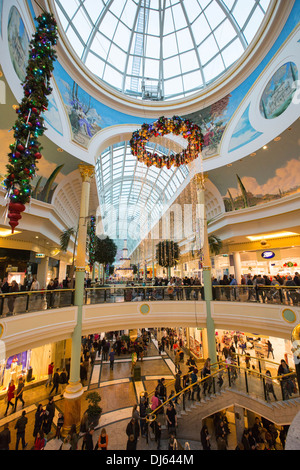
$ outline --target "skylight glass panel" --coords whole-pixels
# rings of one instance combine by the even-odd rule
[[[185,75],[183,75],[183,81],[185,89],[196,89],[200,87],[198,86],[201,86],[203,82],[202,77],[199,71],[194,71],[196,72],[189,73]]]
[[[112,64],[120,70],[120,71],[123,70],[126,62],[126,54],[118,47],[114,44],[112,44],[108,58],[108,62]]]
[[[148,78],[158,79],[159,77],[159,65],[160,65],[158,60],[153,60],[149,59],[146,63],[145,74]]]
[[[144,165],[140,163],[132,155],[127,142],[122,149],[118,144],[103,153],[96,163],[96,174],[98,190],[101,202],[100,206],[103,211],[110,213],[116,210],[119,212],[119,219],[116,225],[111,224],[107,224],[106,229],[112,231],[119,230],[125,238],[130,222],[130,233],[136,233],[139,229],[139,224],[146,235],[151,228],[149,221],[155,224],[161,215],[160,211],[176,194],[188,173],[184,176],[186,171],[185,167],[166,169],[167,168],[160,169],[153,167],[148,168]],[[130,175],[125,175],[125,170],[127,165],[130,161],[133,170]],[[130,245],[133,249],[140,240],[130,240]],[[124,209],[120,208],[121,203]],[[108,166],[104,171],[104,166]]]
[[[205,77],[208,82],[219,76],[224,70],[224,64],[222,58],[218,55],[214,60],[209,63],[204,69]]]
[[[164,75],[166,79],[174,76],[179,74],[180,72],[180,64],[179,57],[177,56],[173,57],[173,58],[165,60],[164,65]]]
[[[191,71],[191,64],[193,64],[195,66],[192,68],[197,69],[198,67],[198,61],[197,56],[194,50],[193,50],[186,53],[184,53],[179,56],[181,65],[181,69],[182,73],[188,72]]]
[[[224,60],[226,68],[232,65],[240,56],[243,52],[242,46],[238,40],[236,40],[231,44],[222,52],[222,56]]]
[[[124,8],[124,4],[127,2],[123,0],[116,0],[111,4],[110,9],[110,11],[116,15],[116,17],[120,18],[123,10]],[[101,3],[99,2],[95,2],[95,0],[92,0],[94,4],[97,3]]]
[[[261,8],[265,11],[263,12],[266,12],[270,4],[270,1],[272,0],[260,0],[260,4]]]
[[[193,42],[188,28],[186,28],[186,29],[178,31],[177,34],[177,39],[178,49],[179,53],[185,52],[189,50],[194,49]]]
[[[73,29],[74,28],[69,28],[68,35],[69,38],[72,46],[76,53],[80,56],[81,56],[84,50],[84,45],[81,41],[79,36],[77,34]]]
[[[148,27],[148,34],[156,36],[159,36],[160,32],[160,26],[159,15],[158,11],[153,10],[149,10]]]
[[[266,12],[270,4],[270,0],[169,0],[162,1],[154,0],[66,0],[53,0],[63,29],[71,46],[79,57],[96,77],[124,93],[132,95],[140,99],[177,99],[191,94],[195,89],[192,74],[196,72],[206,79],[196,80],[196,89],[203,89],[221,69],[222,54],[224,49],[223,73],[240,57],[253,39],[265,18]],[[142,83],[149,77],[156,80],[160,79],[160,89],[150,97],[143,95]],[[190,60],[180,57],[180,63],[175,59],[176,70],[170,70],[165,61],[191,51]],[[227,47],[232,43],[237,46],[230,60]],[[211,60],[214,61],[216,72],[212,72]],[[209,72],[205,77],[205,67]]]
[[[204,65],[216,55],[219,51],[218,46],[213,35],[212,34],[198,47],[198,52],[201,58],[202,62],[203,66]]]
[[[174,21],[171,8],[167,8],[164,12],[164,13],[163,34],[166,35],[175,31]]]
[[[86,43],[87,42],[92,30],[92,23],[89,21],[85,12],[83,9],[79,9],[72,21],[73,25],[80,35],[84,43]]]
[[[174,33],[169,35],[164,38],[163,51],[163,56],[165,59],[167,58],[175,55],[178,54],[178,49],[176,39],[176,34]]]
[[[255,5],[255,0],[248,0],[245,2],[237,2],[235,6],[232,11],[233,14],[235,18],[241,29],[244,27],[245,23],[249,16],[251,12],[251,11]]]
[[[115,30],[114,42],[120,46],[123,50],[127,52],[128,50],[131,34],[131,32],[129,28],[125,26],[122,22],[119,22],[116,31]]]
[[[253,14],[244,30],[244,35],[248,43],[250,43],[253,39],[257,32],[257,24],[260,24],[264,15],[260,8],[256,8],[255,12]]]
[[[236,32],[231,23],[227,18],[214,32],[214,36],[217,43],[220,49],[222,49],[232,41],[236,36]]]
[[[210,25],[211,28],[214,29],[225,19],[225,14],[219,5],[215,2],[212,2],[205,10],[205,15],[207,20]],[[248,3],[244,1],[243,3]]]
[[[91,50],[101,57],[105,60],[106,60],[111,44],[111,42],[101,34],[97,33],[93,41],[91,46]]]
[[[158,37],[149,37],[147,41],[146,48],[146,54],[145,52],[146,57],[159,59],[160,55],[160,38]]]

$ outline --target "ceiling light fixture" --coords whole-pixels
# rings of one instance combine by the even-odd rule
[[[18,234],[22,233],[19,231],[14,231],[14,233],[11,232],[11,230],[3,228],[0,228],[0,237],[8,237],[12,235]]]
[[[280,232],[271,234],[266,234],[255,236],[249,236],[245,237],[247,238],[251,241],[260,241],[263,239],[267,239],[265,240],[292,236],[298,236],[299,234],[293,232],[289,232],[288,231],[284,232]]]

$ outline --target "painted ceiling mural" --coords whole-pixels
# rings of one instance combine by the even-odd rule
[[[288,107],[291,103],[296,90],[294,85],[298,79],[298,70],[296,65],[292,62],[287,62],[278,69],[267,85],[263,93],[260,103],[260,112],[265,119],[274,119],[282,114]]]
[[[10,11],[9,15],[8,28],[8,45],[11,58],[14,69],[21,83],[25,80],[26,73],[26,68],[28,60],[29,38],[26,31],[24,23],[17,8],[13,6]]]
[[[101,103],[92,97],[77,84],[64,69],[58,60],[55,65],[54,78],[56,82],[69,118],[73,140],[88,150],[90,140],[100,131],[104,128],[111,126],[125,124],[141,124],[144,122],[153,122],[149,119],[147,120],[121,113]]]
[[[253,206],[271,201],[300,192],[300,140],[297,133],[300,126],[296,126],[290,131],[290,135],[278,142],[272,142],[265,151],[262,149],[254,155],[241,160],[221,168],[213,170],[209,172],[209,178],[218,188],[223,198],[226,211],[231,211]],[[289,151],[287,155],[286,148],[286,139],[288,139]]]

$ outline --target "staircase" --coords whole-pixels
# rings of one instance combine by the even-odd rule
[[[193,440],[199,439],[203,420],[208,417],[227,408],[237,405],[251,411],[261,417],[265,418],[279,426],[284,425],[290,425],[300,410],[300,397],[285,401],[267,402],[258,398],[245,393],[228,388],[207,398],[200,401],[187,401],[185,411],[179,411],[177,416],[178,418],[178,424],[177,435],[178,439]],[[162,429],[167,429],[164,425]]]

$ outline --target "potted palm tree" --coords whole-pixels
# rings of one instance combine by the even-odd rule
[[[72,264],[69,275],[70,278],[73,279],[75,267],[75,254],[77,241],[78,233],[78,227],[76,228],[71,227],[63,231],[60,236],[60,247],[63,252],[67,252],[69,244],[71,237],[75,237],[73,248],[72,263]]]
[[[95,428],[98,424],[102,413],[102,409],[99,405],[100,401],[101,401],[101,397],[98,392],[91,392],[87,394],[86,399],[89,403],[88,407],[86,411],[88,418],[88,426],[91,427]]]

